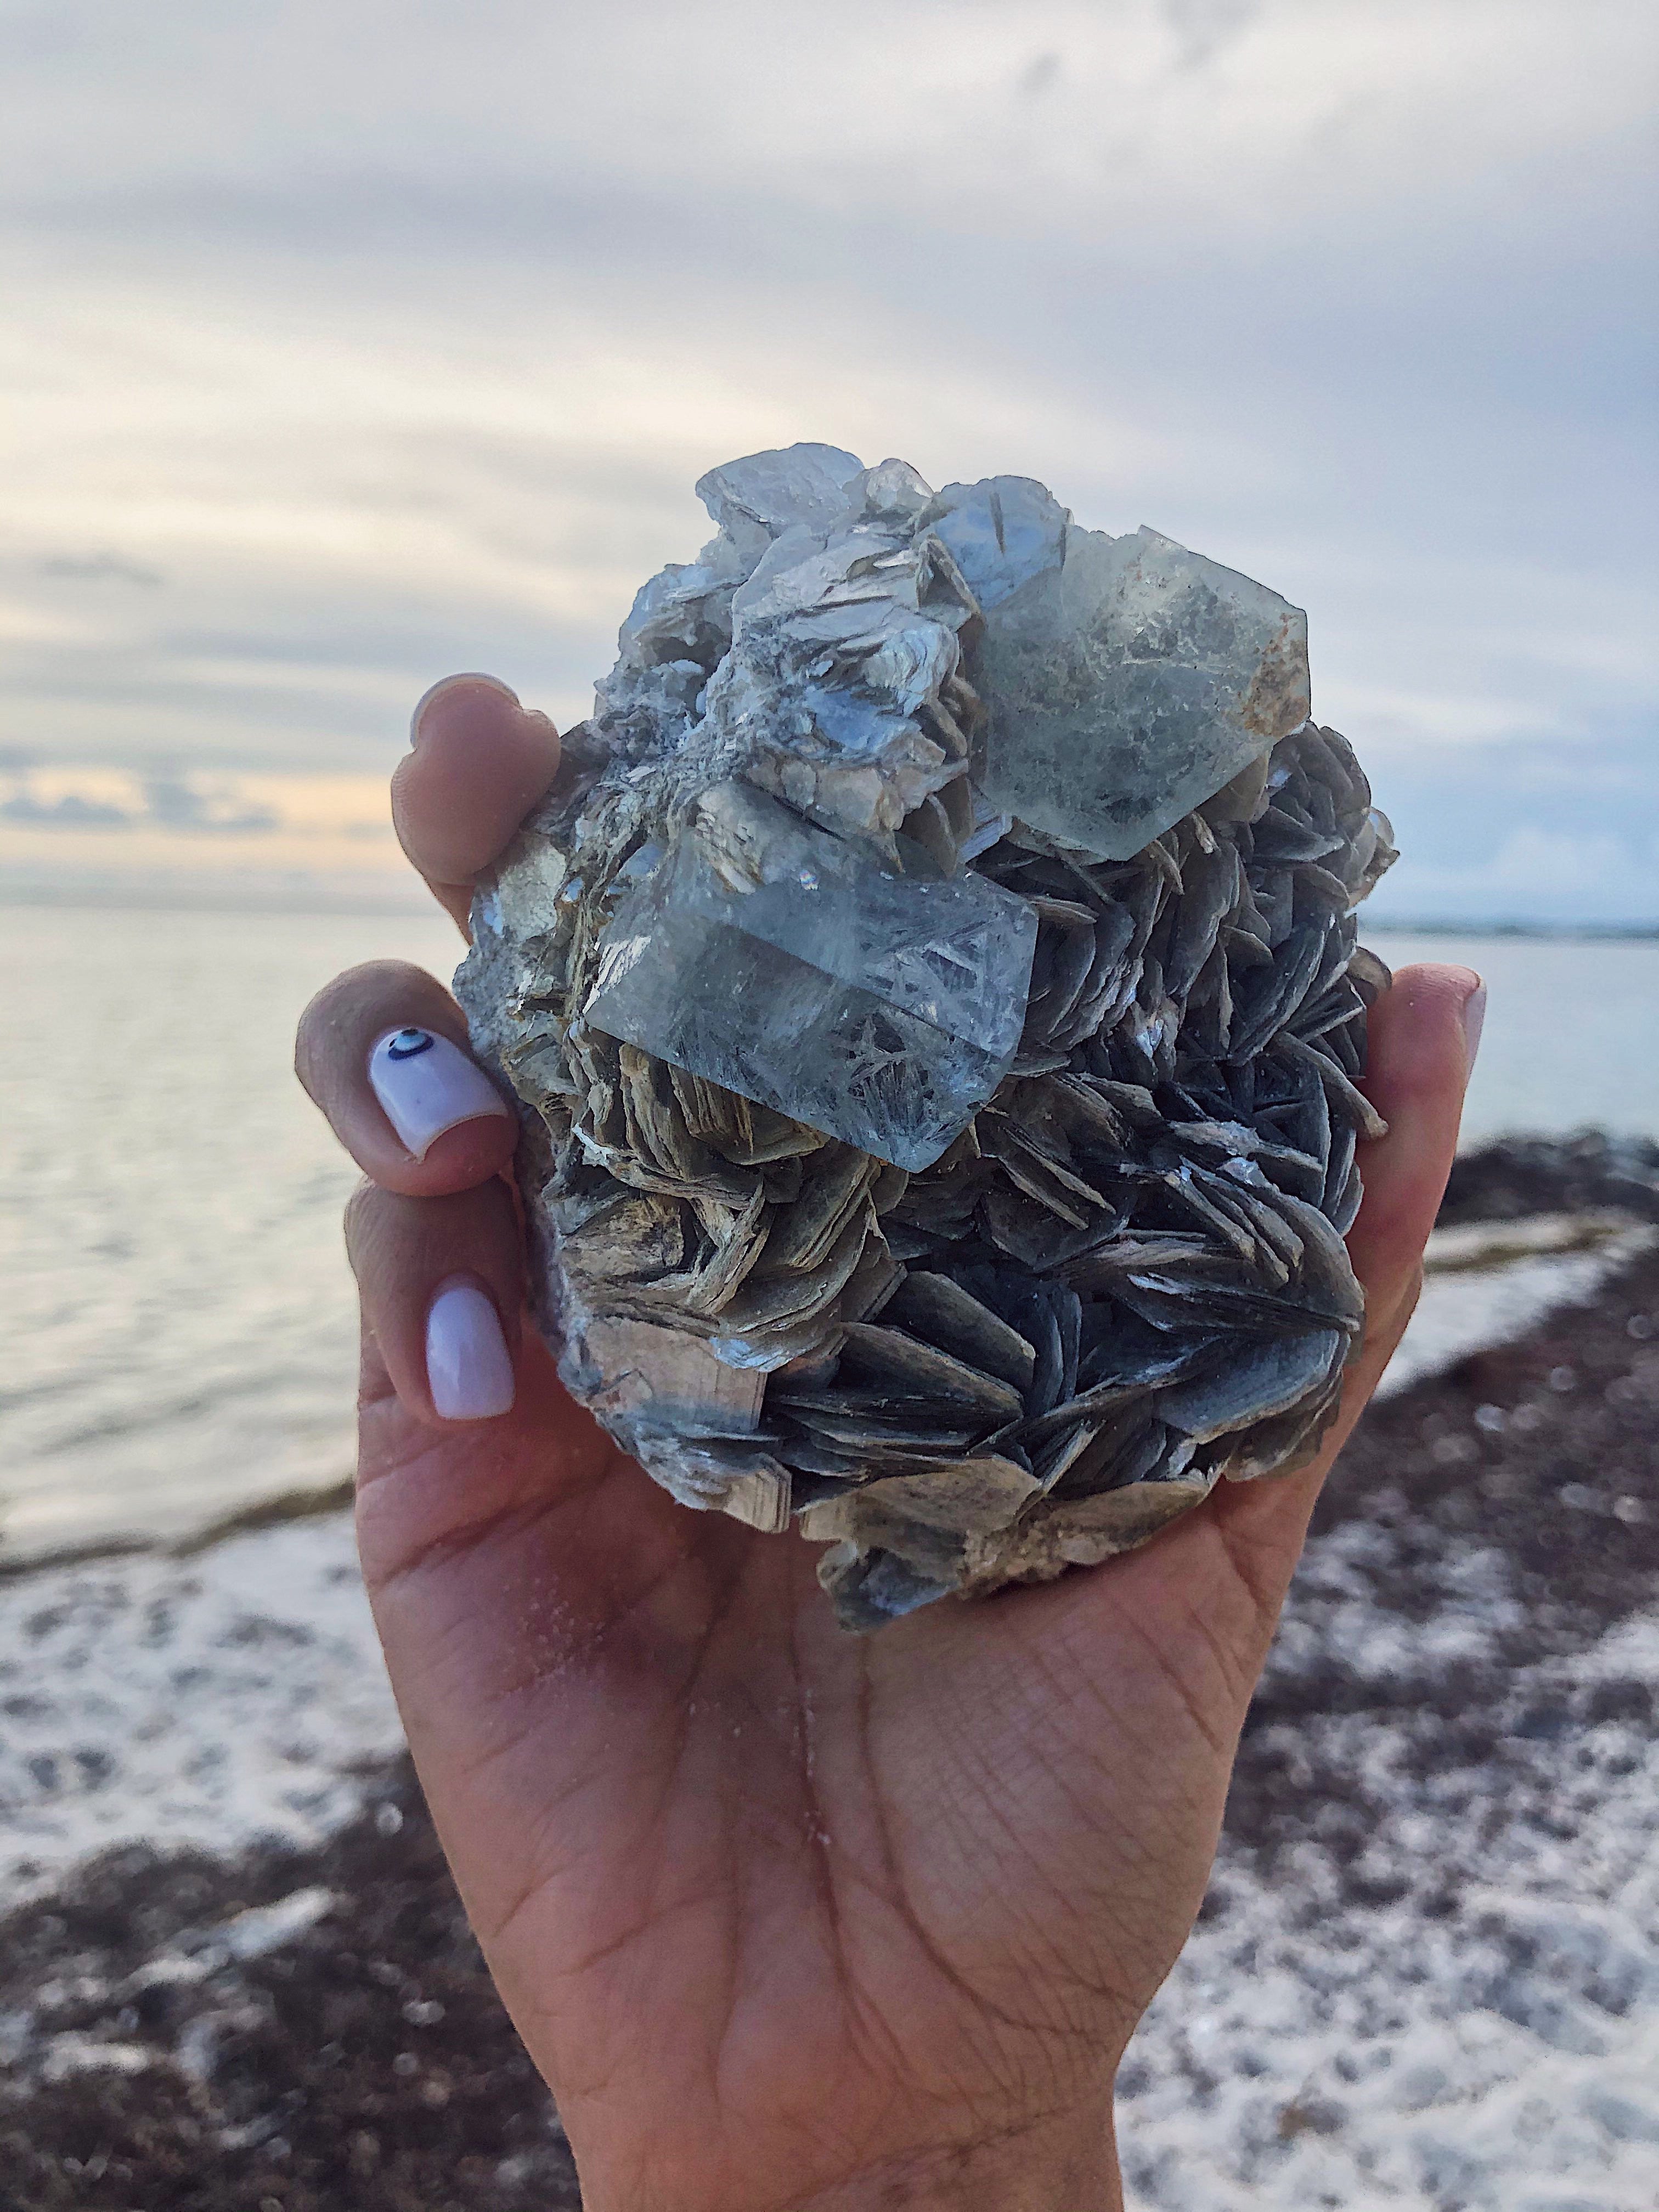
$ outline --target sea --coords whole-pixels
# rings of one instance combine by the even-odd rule
[[[181,1535],[254,1506],[343,1483],[350,1472],[356,1349],[355,1302],[338,1224],[356,1174],[296,1085],[290,1066],[295,1023],[308,998],[337,970],[375,957],[408,960],[447,977],[461,946],[441,913],[224,911],[151,906],[0,907],[11,1048],[0,1060],[0,1220],[9,1317],[0,1375],[0,1564],[119,1538]],[[1449,958],[1486,975],[1491,1006],[1464,1127],[1467,1144],[1504,1132],[1564,1133],[1586,1125],[1659,1137],[1659,942],[1372,933],[1389,963]]]

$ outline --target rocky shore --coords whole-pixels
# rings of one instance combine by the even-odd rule
[[[1603,1249],[1603,1273],[1523,1332],[1410,1382],[1372,1409],[1334,1477],[1243,1741],[1215,1879],[1194,1939],[1131,2050],[1121,2084],[1125,2177],[1135,2207],[1229,2212],[1240,2203],[1486,2212],[1650,2212],[1659,2158],[1659,1249],[1640,1239]],[[118,2212],[551,2212],[580,2201],[558,2122],[484,1976],[379,1686],[364,1686],[367,1627],[337,1519],[241,1539],[194,1559],[88,1564],[77,1609],[62,1570],[33,1578],[16,1638],[0,1646],[0,1829],[18,1906],[0,1929],[0,2209]],[[1563,1217],[1659,1220],[1659,1148],[1500,1146],[1459,1164],[1443,1217],[1451,1226]],[[147,1808],[139,1840],[87,1857],[97,1821],[53,1825],[55,1796],[100,1802],[57,1708],[29,1709],[58,1677],[94,1674],[112,1636],[130,1661],[149,1636],[156,1666],[123,1662],[96,1696],[118,1700]],[[240,1681],[257,1730],[237,1753],[212,1712],[185,1757],[143,1764],[144,1718],[191,1664]],[[329,1685],[360,1697],[356,1741],[325,1742]],[[270,1605],[275,1550],[319,1604]],[[51,1788],[26,1764],[53,1758]]]

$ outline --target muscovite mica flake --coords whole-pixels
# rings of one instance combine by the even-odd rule
[[[807,444],[731,463],[699,483],[718,532],[694,564],[668,567],[640,591],[591,720],[567,734],[560,778],[474,901],[474,946],[456,979],[477,1046],[520,1101],[520,1179],[532,1236],[533,1304],[571,1389],[677,1498],[829,1544],[819,1572],[846,1626],[865,1629],[941,1595],[1051,1576],[1137,1545],[1214,1486],[1304,1464],[1329,1423],[1364,1310],[1342,1241],[1360,1199],[1355,1144],[1381,1127],[1362,1094],[1366,1008],[1388,972],[1356,944],[1352,912],[1395,854],[1347,741],[1310,721],[1304,617],[1273,592],[1146,529],[1118,538],[1080,529],[1040,484],[1011,477],[932,492],[910,467]]]

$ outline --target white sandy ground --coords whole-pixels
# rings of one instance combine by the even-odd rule
[[[1317,1714],[1287,1730],[1287,1752],[1350,1773],[1379,1803],[1367,1868],[1408,1893],[1381,1906],[1346,1905],[1316,1830],[1267,1885],[1239,1850],[1224,1848],[1211,1908],[1133,2047],[1122,2084],[1126,2173],[1134,2212],[1233,2212],[1244,2206],[1424,2209],[1430,2212],[1652,2212],[1659,2201],[1659,1748],[1627,1721],[1533,1731],[1527,1712],[1565,1711],[1600,1682],[1659,1684],[1659,1620],[1627,1626],[1577,1658],[1505,1672],[1505,1702],[1523,1717],[1508,1763],[1415,1771],[1411,1713]],[[45,1892],[89,1854],[133,1839],[228,1852],[263,1837],[316,1842],[358,1810],[375,1764],[402,1741],[342,1513],[228,1540],[185,1559],[159,1553],[41,1570],[0,1584],[0,1907]],[[1349,1523],[1311,1547],[1270,1666],[1269,1686],[1340,1652],[1346,1667],[1399,1684],[1480,1655],[1516,1618],[1500,1555],[1470,1547],[1444,1558],[1427,1620],[1406,1622],[1369,1596],[1378,1528]],[[1451,1232],[1409,1352],[1410,1379],[1528,1327],[1553,1307],[1587,1296],[1632,1248],[1625,1228],[1564,1255],[1559,1225],[1512,1231],[1523,1254],[1497,1271],[1467,1265],[1468,1232]],[[1439,1917],[1432,1876],[1480,1904]]]
[[[1382,1887],[1412,1885],[1395,1903],[1345,1904],[1334,1863],[1315,1832],[1266,1886],[1230,1843],[1218,1859],[1210,1908],[1131,2048],[1121,2082],[1121,2133],[1131,2212],[1231,2212],[1245,2206],[1376,2212],[1653,2212],[1659,2201],[1659,1745],[1639,1723],[1574,1719],[1596,1686],[1659,1686],[1659,1618],[1627,1624],[1575,1659],[1504,1672],[1504,1763],[1418,1766],[1415,1716],[1320,1716],[1285,1728],[1286,1752],[1352,1774],[1379,1807],[1363,1868]],[[1400,1685],[1478,1654],[1513,1614],[1500,1559],[1469,1545],[1445,1561],[1443,1603],[1425,1623],[1407,1623],[1366,1601],[1368,1551],[1389,1540],[1373,1527],[1348,1525],[1311,1547],[1269,1670],[1270,1684],[1339,1647],[1356,1670]],[[1455,1916],[1444,1915],[1443,1886],[1460,1899]]]
[[[1385,1398],[1481,1349],[1519,1338],[1553,1310],[1589,1299],[1608,1275],[1654,1243],[1659,1230],[1616,1212],[1540,1215],[1514,1221],[1472,1224],[1437,1231],[1429,1242],[1422,1292],[1413,1321],[1388,1370],[1376,1395]]]
[[[70,1865],[106,1846],[143,1838],[161,1847],[231,1850],[264,1837],[313,1844],[349,1819],[363,1801],[358,1769],[399,1748],[403,1737],[359,1577],[349,1515],[340,1513],[230,1540],[182,1559],[161,1553],[40,1571],[0,1584],[0,1906],[49,1888]]]
[[[162,1846],[231,1850],[266,1835],[311,1842],[349,1817],[362,1799],[353,1770],[397,1747],[402,1737],[358,1577],[348,1516],[332,1514],[223,1541],[181,1559],[162,1551],[76,1566],[47,1567],[0,1583],[0,1909],[50,1887],[67,1868],[105,1846],[143,1838]],[[1544,1216],[1528,1222],[1437,1232],[1420,1314],[1389,1374],[1391,1389],[1526,1329],[1553,1308],[1585,1297],[1653,1231],[1617,1218]],[[1488,1269],[1468,1264],[1495,1246],[1504,1264]]]

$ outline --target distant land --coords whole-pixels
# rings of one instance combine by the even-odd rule
[[[188,911],[428,914],[430,903],[413,874],[377,866],[355,875],[337,871],[215,869],[175,871],[112,868],[99,874],[79,869],[53,871],[0,861],[0,907],[113,908]],[[1645,921],[1570,921],[1410,917],[1362,908],[1358,915],[1366,937],[1403,935],[1569,942],[1659,942],[1659,919]]]
[[[1363,907],[1358,911],[1366,936],[1413,935],[1492,939],[1496,938],[1558,941],[1659,941],[1659,922],[1537,921],[1468,919],[1409,919],[1371,915]]]

